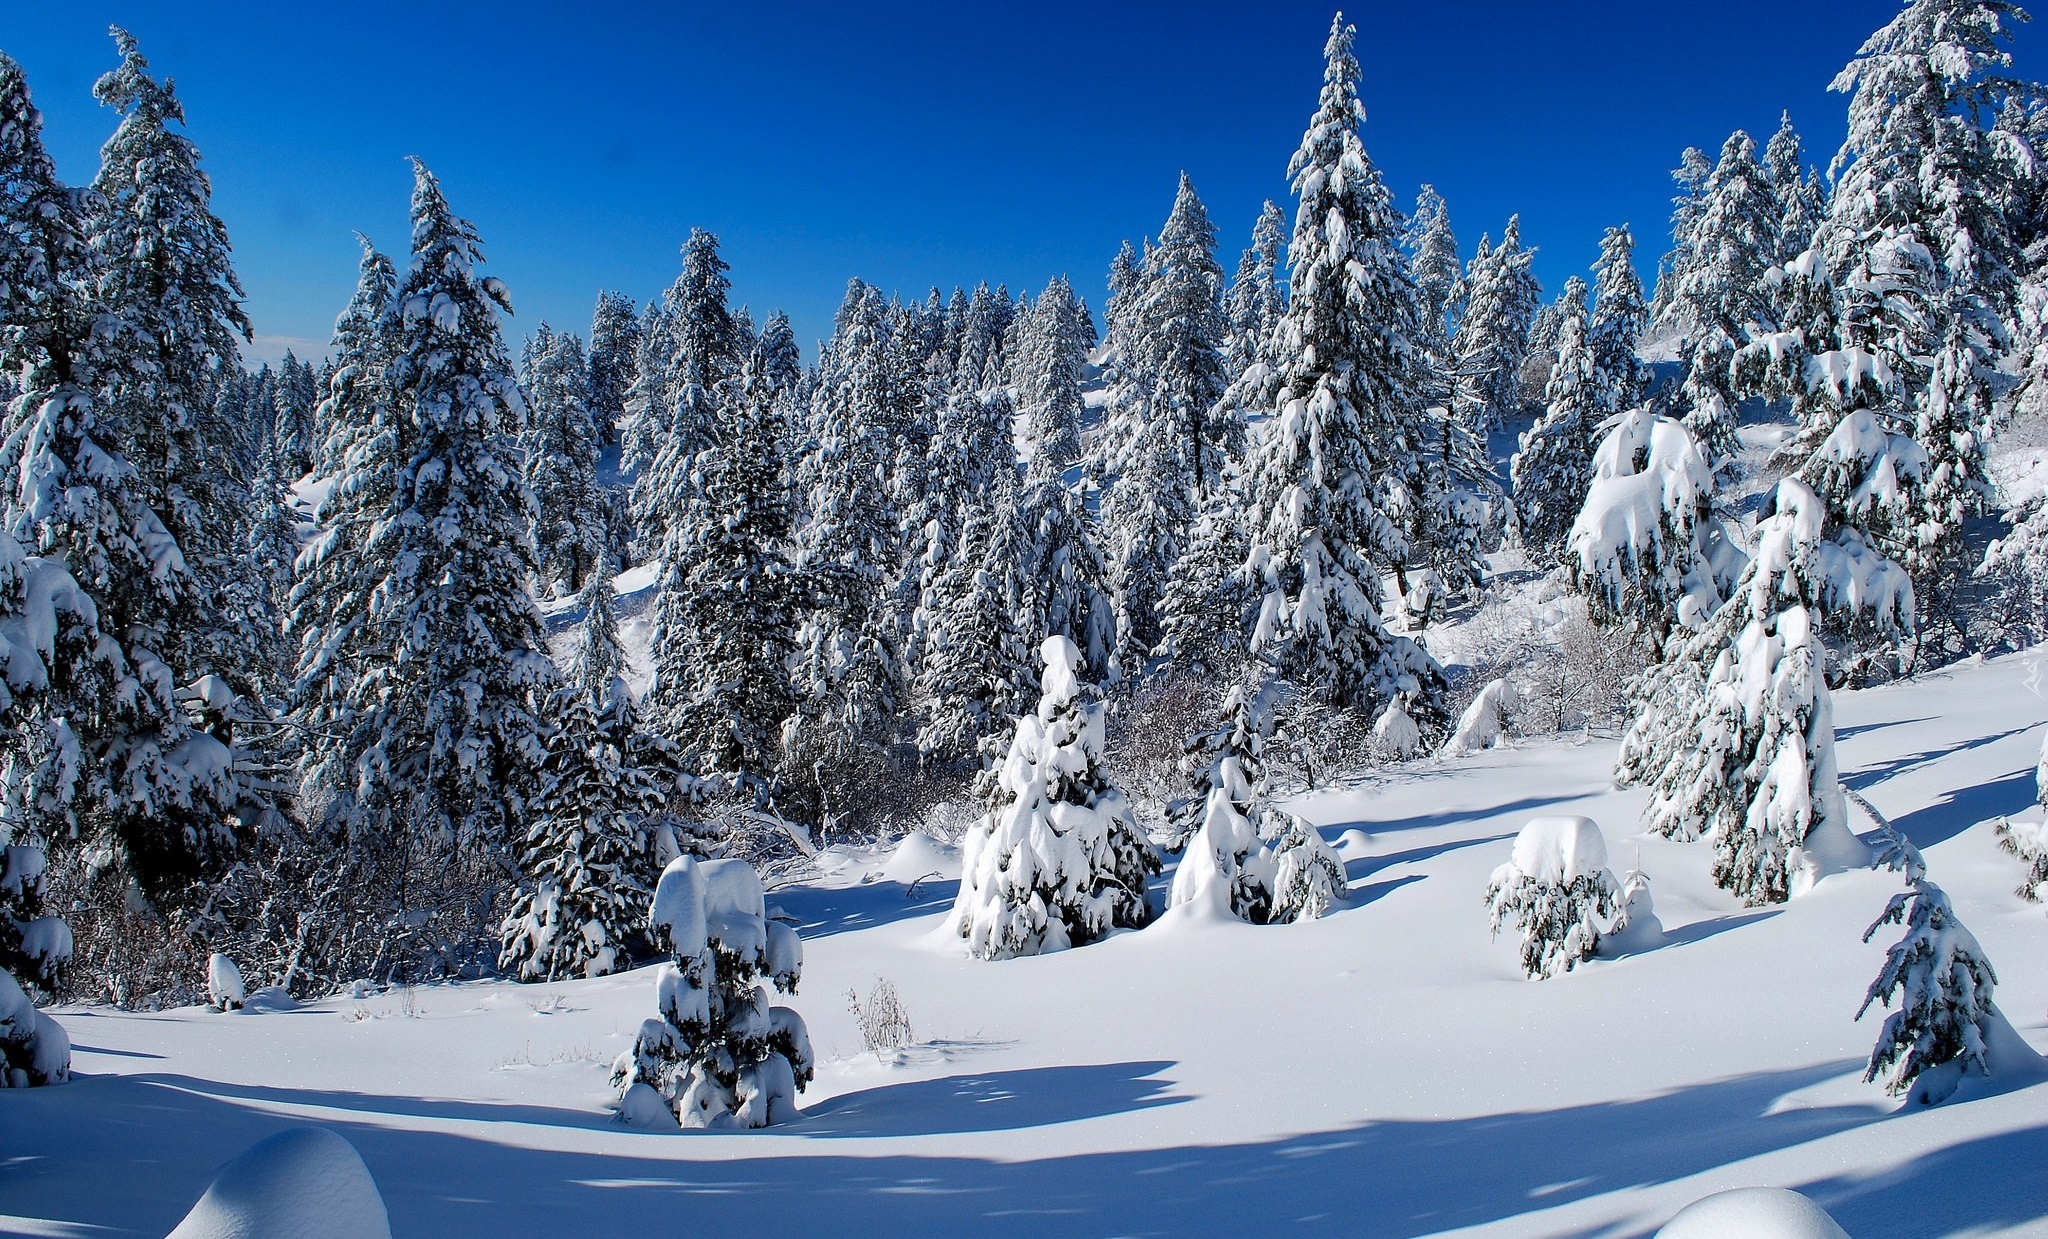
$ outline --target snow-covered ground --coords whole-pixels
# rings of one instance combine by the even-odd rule
[[[1850,872],[1783,908],[1740,908],[1710,884],[1707,846],[1636,837],[1641,793],[1610,788],[1613,742],[1563,739],[1414,765],[1302,803],[1348,862],[1350,905],[1315,923],[1260,928],[1172,914],[1153,927],[1063,954],[998,963],[972,962],[941,931],[958,860],[920,836],[896,853],[828,851],[809,880],[769,895],[802,922],[808,963],[797,998],[822,1063],[798,1124],[745,1134],[647,1134],[620,1127],[609,1111],[608,1067],[653,1008],[651,969],[587,983],[435,986],[283,1010],[256,993],[247,1012],[58,1010],[77,1046],[78,1080],[65,1087],[0,1093],[0,1232],[64,1236],[165,1235],[224,1164],[260,1139],[307,1122],[331,1127],[361,1151],[402,1237],[706,1233],[963,1235],[1649,1235],[1691,1201],[1726,1188],[1779,1185],[1806,1193],[1855,1236],[2048,1235],[2048,1084],[2021,1079],[1908,1113],[1859,1078],[1879,1019],[1851,1020],[1895,930],[1859,940],[1900,880],[1886,872]],[[2048,653],[2035,651],[1837,699],[1844,777],[1909,834],[2000,972],[1999,1005],[2037,1050],[2048,1046],[2048,912],[2013,895],[2022,868],[1996,848],[1987,818],[2029,812],[2048,687]],[[1512,941],[1489,941],[1482,892],[1525,821],[1566,813],[1603,826],[1613,868],[1645,870],[1668,938],[1660,946],[1536,983],[1521,978]],[[864,1049],[845,995],[890,980],[909,1011],[915,1045],[880,1059]]]

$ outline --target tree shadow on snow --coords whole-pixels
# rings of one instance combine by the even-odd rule
[[[1328,823],[1320,828],[1328,835],[1355,828],[1372,835],[1377,835],[1455,825],[1462,823],[1514,816],[1590,798],[1597,793],[1587,792],[1545,797],[1527,797],[1503,804],[1490,805],[1480,809],[1458,809],[1383,821],[1364,819]]]
[[[1694,944],[1744,926],[1771,919],[1781,914],[1783,908],[1767,908],[1716,917],[1710,917],[1666,930],[1664,941],[1657,949]]]
[[[1514,838],[1514,833],[1506,832],[1473,839],[1459,840],[1397,852],[1363,856],[1345,862],[1347,878],[1355,884],[1389,867],[1406,864],[1419,864],[1457,850],[1494,844]]]
[[[970,1077],[877,1089],[828,1102],[798,1126],[742,1135],[589,1134],[566,1148],[533,1148],[517,1126],[428,1129],[377,1122],[407,1104],[363,1097],[361,1121],[318,1116],[356,1145],[385,1194],[395,1234],[524,1236],[671,1232],[809,1236],[823,1229],[897,1235],[1032,1236],[1048,1233],[1203,1236],[1265,1230],[1402,1239],[1471,1226],[1675,1180],[1871,1124],[1916,1121],[1866,1105],[1771,1111],[1778,1098],[1861,1066],[1847,1060],[1711,1081],[1644,1098],[1450,1119],[1382,1119],[1278,1139],[1050,1156],[968,1134],[1010,1131],[1015,1124],[962,1124],[957,1113],[985,1106],[1052,1123],[1149,1109],[1148,1125],[1199,1120],[1153,1077],[1165,1064],[1127,1063]],[[58,1098],[72,1089],[28,1090],[22,1100],[38,1146],[63,1153],[0,1167],[10,1211],[137,1235],[163,1235],[222,1162],[273,1131],[309,1120],[251,1107],[220,1088],[185,1089],[168,1078],[118,1081],[118,1096]],[[1931,1212],[1956,1232],[2038,1217],[2038,1183],[1996,1191],[1939,1189],[2048,1160],[2048,1137],[2038,1128],[1969,1143],[1908,1162],[1897,1178],[1827,1180],[1808,1189],[1856,1233],[1876,1234]],[[838,1138],[953,1133],[969,1144],[894,1151],[887,1139],[832,1149]],[[1288,1070],[1248,1052],[1248,1070]]]
[[[1976,737],[1937,749],[1931,749],[1909,754],[1902,754],[1864,767],[1843,776],[1844,783],[1866,794],[1875,785],[1894,777],[1940,761],[1956,754],[1983,747],[2036,730],[2032,725]]]
[[[1836,732],[1837,741],[1853,738],[1864,734],[1896,727],[1933,721],[1932,716],[1873,722],[1844,727],[1838,726]]]
[[[953,904],[959,884],[955,879],[918,881],[913,898],[911,885],[887,879],[841,888],[795,886],[778,889],[768,899],[796,920],[799,936],[808,941],[868,929],[942,912]]]
[[[1175,1064],[1156,1061],[1036,1068],[960,1075],[887,1085],[842,1094],[806,1109],[804,1122],[787,1130],[794,1134],[820,1138],[890,1137],[1020,1130],[1184,1103],[1191,1098],[1172,1092],[1174,1081],[1156,1078]]]
[[[2032,806],[2036,800],[2035,771],[2030,768],[1980,785],[1947,791],[1935,802],[1892,819],[1893,824],[1917,846],[1924,849],[1943,842],[1990,818],[2021,813]]]
[[[1821,1204],[1849,1234],[1872,1236],[1905,1233],[1901,1222],[1918,1214],[1937,1213],[1952,1233],[2039,1225],[2048,1214],[2048,1178],[2019,1168],[2048,1166],[2048,1124],[1968,1140],[1905,1160],[1890,1171],[1867,1177],[1840,1175],[1799,1185],[1795,1188]]]

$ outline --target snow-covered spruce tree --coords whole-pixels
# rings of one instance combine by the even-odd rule
[[[1285,298],[1280,285],[1280,252],[1286,236],[1285,216],[1277,204],[1267,200],[1255,225],[1251,246],[1244,251],[1225,299],[1232,330],[1226,357],[1226,373],[1233,376],[1241,375],[1262,358],[1272,330],[1285,308]]]
[[[1584,319],[1572,316],[1564,324],[1546,393],[1546,410],[1522,436],[1510,467],[1520,538],[1532,561],[1542,567],[1560,560],[1573,524],[1583,507],[1592,476],[1595,438],[1605,412],[1596,357],[1587,342]]]
[[[304,475],[310,468],[319,437],[315,419],[319,397],[319,382],[310,364],[299,361],[289,349],[280,367],[280,378],[272,394],[269,445],[274,445],[281,471],[292,480]],[[251,408],[239,422],[216,405],[213,415],[225,441],[246,444],[262,411]],[[225,358],[214,359],[216,391],[220,368],[235,363]],[[246,459],[247,451],[237,450],[237,457]]]
[[[1903,571],[1852,535],[1841,542],[1827,536],[1824,505],[1804,482],[1785,479],[1758,534],[1756,552],[1729,600],[1704,628],[1636,687],[1641,713],[1623,742],[1616,782],[1649,787],[1646,828],[1672,839],[1706,838],[1715,846],[1715,882],[1751,904],[1774,903],[1806,890],[1823,875],[1868,860],[1847,825],[1847,806],[1836,769],[1831,698],[1825,680],[1826,652],[1816,622],[1831,613],[1867,610],[1885,627],[1910,631],[1913,593]]]
[[[1638,355],[1638,345],[1649,324],[1649,313],[1644,301],[1643,287],[1633,265],[1633,238],[1627,224],[1604,231],[1599,259],[1594,264],[1595,279],[1587,334],[1609,413],[1636,407],[1645,401],[1651,379],[1650,367]]]
[[[535,355],[526,391],[532,420],[523,439],[525,475],[537,509],[535,539],[543,580],[560,593],[579,593],[603,553],[605,538],[596,477],[600,430],[588,398],[587,365],[579,337],[566,333],[548,333],[544,347]]]
[[[2048,898],[2048,736],[2045,736],[2036,773],[2037,805],[2045,811],[2042,820],[2014,822],[2008,818],[2001,819],[1995,833],[2000,847],[2027,866],[2027,873],[2015,891],[2024,900],[2038,903]]]
[[[1640,408],[1623,412],[1597,446],[1585,500],[1567,538],[1567,566],[1573,590],[1587,598],[1593,619],[1604,626],[1626,625],[1656,655],[1677,632],[1698,630],[1725,596],[1727,538],[1712,516],[1713,472],[1683,424]]]
[[[126,326],[95,299],[99,270],[86,236],[90,195],[62,186],[41,141],[40,121],[18,64],[0,54],[0,370],[12,375],[15,394],[0,425],[0,509],[6,532],[33,558],[60,566],[91,595],[68,610],[98,621],[91,674],[81,674],[61,713],[64,727],[32,729],[22,746],[7,745],[7,815],[32,839],[111,857],[154,898],[183,885],[230,845],[233,813],[243,803],[234,750],[193,725],[173,696],[185,682],[171,662],[171,610],[197,609],[195,581],[157,506],[165,492],[151,487],[122,453],[127,428],[111,416],[104,393]]]
[[[1660,331],[1686,332],[1690,326],[1674,308],[1678,291],[1696,260],[1692,245],[1693,226],[1699,212],[1705,185],[1715,166],[1703,150],[1689,146],[1682,154],[1680,166],[1670,173],[1680,192],[1674,196],[1670,227],[1673,248],[1661,258],[1650,310],[1650,322]]]
[[[1770,287],[1763,274],[1770,269],[1778,247],[1778,204],[1748,134],[1737,130],[1727,140],[1698,201],[1687,247],[1692,257],[1670,303],[1673,321],[1683,323],[1688,342],[1688,370],[1679,395],[1687,426],[1717,471],[1725,474],[1732,468],[1740,446],[1736,434],[1736,393],[1730,371],[1736,354],[1752,334],[1773,329]]]
[[[415,160],[412,262],[394,297],[387,328],[391,353],[380,384],[387,405],[371,435],[358,445],[335,492],[381,502],[381,510],[348,505],[323,514],[323,534],[301,559],[295,599],[324,594],[328,619],[305,630],[297,692],[313,741],[303,774],[330,789],[327,825],[419,857],[448,848],[487,865],[508,861],[545,753],[537,699],[554,681],[539,614],[526,585],[537,569],[531,538],[532,501],[510,452],[527,414],[504,349],[497,315],[510,299],[501,281],[478,273],[482,247],[473,226],[453,214],[433,174]],[[360,534],[336,522],[365,520]]]
[[[13,536],[0,529],[0,786],[6,797],[0,804],[0,1087],[57,1083],[69,1077],[69,1042],[61,1027],[33,1006],[20,987],[22,980],[48,991],[55,988],[73,951],[66,922],[45,904],[46,843],[64,831],[79,788],[65,769],[83,747],[75,721],[90,715],[95,699],[127,678],[119,646],[100,633],[92,601],[57,560],[26,555]],[[0,106],[7,106],[20,88],[18,67],[0,53]],[[0,249],[0,271],[17,278],[23,269]],[[10,338],[19,323],[11,314],[4,326]]]
[[[545,713],[552,726],[536,792],[528,805],[526,841],[519,865],[522,881],[500,930],[499,967],[527,981],[598,976],[623,969],[629,962],[628,944],[638,935],[653,873],[648,825],[663,809],[666,798],[652,774],[640,766],[633,751],[630,712],[620,727],[616,711],[626,690],[619,678],[619,656],[608,579],[596,572],[585,587],[586,618],[567,682],[550,696]]]
[[[674,517],[689,503],[687,492],[696,454],[712,445],[719,385],[737,375],[745,357],[740,331],[728,303],[730,282],[716,235],[694,227],[682,248],[682,272],[664,295],[657,329],[644,329],[638,374],[627,398],[627,422],[622,434],[622,463],[636,472],[631,499],[638,533],[644,545],[660,546]]]
[[[1600,944],[1599,919],[1614,917],[1620,910],[1619,887],[1607,864],[1605,841],[1597,825],[1585,817],[1544,817],[1531,820],[1516,836],[1510,860],[1492,872],[1485,895],[1493,936],[1512,926],[1521,933],[1521,965],[1531,979],[1548,978],[1593,958]]]
[[[1826,194],[1815,173],[1804,162],[1803,145],[1787,111],[1781,115],[1780,127],[1767,142],[1761,163],[1778,208],[1775,250],[1771,264],[1783,268],[1811,248],[1826,210]]]
[[[1081,382],[1088,351],[1095,342],[1093,325],[1086,308],[1063,276],[1056,276],[1017,324],[1017,349],[1008,362],[1030,449],[1034,480],[1064,477],[1066,471],[1081,460],[1080,424],[1083,407]]]
[[[1388,192],[1362,147],[1352,28],[1337,20],[1330,34],[1321,103],[1290,166],[1299,205],[1291,250],[1291,301],[1275,332],[1273,417],[1247,466],[1250,552],[1246,568],[1262,597],[1249,641],[1254,651],[1271,651],[1281,675],[1339,704],[1371,712],[1396,695],[1418,700],[1428,712],[1439,712],[1444,680],[1436,663],[1409,639],[1389,634],[1380,618],[1381,573],[1401,565],[1409,552],[1404,535],[1384,509],[1393,488],[1410,476],[1422,418],[1423,365],[1414,343],[1421,328],[1415,293],[1397,248],[1396,220]]]
[[[1491,248],[1484,239],[1466,275],[1466,297],[1453,345],[1456,381],[1452,409],[1481,441],[1521,410],[1519,375],[1528,347],[1531,322],[1537,311],[1540,293],[1532,268],[1533,252],[1521,245],[1519,216],[1511,217],[1499,245]]]
[[[330,344],[333,367],[314,417],[320,438],[311,467],[315,476],[332,478],[342,473],[350,452],[375,429],[383,370],[389,361],[388,310],[398,277],[388,257],[377,251],[367,236],[356,234],[361,251],[356,288],[349,303],[337,319]]]
[[[634,302],[627,295],[614,291],[601,291],[594,306],[588,355],[587,386],[591,416],[597,427],[601,446],[617,443],[626,414],[626,401],[635,381],[641,328]]]
[[[813,1077],[813,1058],[805,1023],[793,1009],[772,1005],[764,980],[783,993],[795,994],[802,970],[802,945],[793,928],[767,911],[759,877],[745,860],[706,860],[679,856],[663,870],[649,910],[647,927],[656,947],[671,957],[656,973],[658,1017],[643,1022],[634,1047],[614,1064],[613,1083],[622,1089],[620,1115],[628,1123],[696,1128],[758,1128],[795,1118],[795,1097]]]
[[[1019,624],[1031,588],[1025,578],[1032,548],[1031,537],[1018,509],[1019,485],[1015,465],[1002,458],[983,496],[969,509],[957,548],[922,599],[925,657],[915,687],[922,719],[915,742],[924,760],[951,763],[973,756],[979,744],[1027,707],[1035,670],[1030,641]],[[989,406],[1008,410],[1008,400],[997,396]]]
[[[1189,675],[1203,679],[1232,671],[1245,658],[1248,624],[1259,597],[1253,581],[1244,571],[1250,544],[1244,525],[1245,507],[1241,480],[1233,476],[1203,504],[1186,545],[1175,561],[1158,605],[1162,633],[1158,650],[1168,673]]]
[[[1454,333],[1454,320],[1459,316],[1463,275],[1445,201],[1432,185],[1423,184],[1403,235],[1418,295],[1423,325],[1429,339],[1425,346],[1438,369],[1448,372],[1451,366],[1450,342]]]
[[[1865,943],[1887,924],[1904,925],[1905,933],[1891,948],[1856,1013],[1859,1020],[1874,1004],[1885,1008],[1898,996],[1900,1009],[1887,1015],[1863,1076],[1866,1083],[1889,1071],[1886,1092],[1922,1104],[1937,1104],[1952,1095],[1965,1071],[1988,1076],[1993,1069],[1994,1041],[2013,1036],[1993,1001],[1997,977],[1976,939],[1957,917],[1944,890],[1927,880],[1925,861],[1911,843],[1890,830],[1890,845],[1882,862],[1905,873],[1908,889],[1893,896],[1882,913],[1864,933]]]
[[[1877,354],[1900,381],[1915,437],[1928,459],[1927,483],[1916,498],[1913,534],[1904,565],[1913,576],[1928,628],[1943,638],[1961,627],[1952,599],[1958,578],[1969,565],[1962,521],[1982,509],[1989,419],[2009,386],[1997,361],[2018,315],[2018,276],[2025,263],[2008,210],[2017,199],[2013,182],[2035,160],[2025,135],[1997,126],[1998,106],[2011,91],[2009,41],[2022,12],[2006,0],[1915,0],[1868,40],[1831,86],[1850,95],[1847,136],[1831,167],[1835,183],[1820,247],[1843,304],[1851,341]]]
[[[1103,707],[1081,685],[1081,652],[1070,638],[1055,636],[1044,640],[1042,694],[1035,713],[1021,716],[998,771],[989,811],[963,842],[963,879],[949,922],[976,958],[1002,959],[1084,945],[1117,927],[1139,928],[1152,918],[1145,883],[1161,869],[1157,853],[1136,825],[1124,794],[1108,781],[1103,758]]]
[[[188,601],[162,611],[166,662],[180,687],[214,672],[252,703],[277,687],[263,650],[273,647],[277,616],[260,608],[242,552],[249,524],[248,480],[234,449],[238,430],[219,421],[209,393],[214,366],[238,358],[238,341],[251,333],[224,225],[211,211],[211,187],[195,144],[182,131],[184,109],[171,83],[153,79],[133,37],[117,27],[111,29],[123,61],[94,85],[95,97],[122,117],[102,151],[90,224],[97,262],[94,289],[108,364],[103,374],[109,444],[127,458],[177,544],[193,587]]]
[[[904,644],[910,621],[900,609],[907,562],[898,524],[894,481],[899,463],[896,449],[916,410],[919,391],[892,330],[890,308],[877,288],[852,280],[811,403],[816,449],[807,463],[806,522],[796,539],[796,565],[806,596],[792,673],[798,703],[782,740],[790,755],[791,776],[820,797],[832,790],[827,770],[885,747],[907,694]],[[774,399],[764,376],[759,379],[764,399]]]
[[[702,777],[718,779],[762,804],[771,797],[780,762],[781,732],[794,707],[788,669],[795,629],[795,598],[788,550],[791,533],[790,502],[780,448],[785,405],[751,366],[738,383],[720,387],[728,409],[717,422],[719,441],[696,459],[694,487],[699,505],[672,527],[663,548],[654,640],[654,681],[647,702],[656,724],[679,746],[689,767]]]

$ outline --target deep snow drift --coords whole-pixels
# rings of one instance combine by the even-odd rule
[[[653,969],[572,984],[436,986],[257,1012],[59,1010],[77,1048],[73,1084],[0,1094],[0,1232],[164,1236],[226,1162],[266,1135],[311,1123],[333,1128],[361,1152],[401,1237],[668,1233],[998,1235],[1652,1235],[1689,1203],[1723,1189],[1764,1185],[1799,1190],[1855,1236],[2048,1235],[2048,1083],[1971,1080],[1943,1106],[1906,1110],[1860,1078],[1880,1021],[1851,1019],[1889,940],[1859,941],[1901,878],[1871,869],[1835,875],[1784,907],[1744,909],[1710,884],[1710,848],[1638,835],[1642,793],[1610,788],[1613,741],[1563,739],[1421,762],[1294,803],[1337,846],[1351,879],[1347,904],[1317,922],[1261,927],[1182,917],[1069,952],[997,963],[970,960],[941,924],[957,884],[958,857],[920,837],[894,853],[827,850],[810,878],[768,896],[800,921],[806,968],[794,1006],[808,1024],[820,1067],[795,1124],[747,1133],[640,1133],[615,1120],[606,1075],[654,1002]],[[1837,698],[1843,777],[1913,839],[1999,972],[1998,1005],[2035,1049],[2048,1047],[2048,911],[2013,894],[2025,867],[1997,847],[1990,818],[2032,811],[2048,650]],[[1573,814],[1598,822],[1616,868],[1642,871],[1664,932],[1545,981],[1524,980],[1509,936],[1490,941],[1481,893],[1529,819]],[[891,982],[919,1039],[907,1047],[865,1048],[845,996]]]

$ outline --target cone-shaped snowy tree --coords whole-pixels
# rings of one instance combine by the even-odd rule
[[[1641,405],[1648,391],[1651,375],[1649,366],[1638,356],[1638,344],[1648,325],[1648,310],[1644,302],[1643,287],[1633,265],[1634,239],[1628,227],[1608,228],[1602,238],[1600,257],[1594,265],[1595,283],[1592,292],[1591,315],[1586,333],[1609,413]]]
[[[657,1018],[644,1021],[634,1047],[616,1062],[612,1081],[623,1090],[621,1113],[628,1122],[678,1124],[691,1128],[762,1127],[795,1117],[795,1096],[813,1077],[813,1057],[804,1021],[793,1009],[772,1005],[765,980],[783,993],[794,993],[801,975],[802,946],[793,928],[768,913],[758,875],[747,862],[735,859],[701,861],[684,856],[671,861],[660,877],[649,911],[647,929],[656,946],[671,958],[657,970]]]
[[[1272,417],[1248,467],[1251,549],[1246,568],[1262,595],[1250,645],[1273,653],[1281,674],[1344,705],[1371,711],[1397,693],[1436,707],[1442,692],[1441,670],[1412,640],[1389,634],[1380,618],[1381,576],[1406,560],[1408,543],[1387,509],[1394,489],[1413,475],[1423,416],[1424,367],[1416,341],[1421,327],[1415,292],[1401,258],[1392,203],[1359,138],[1358,64],[1351,50],[1352,30],[1339,17],[1331,29],[1321,103],[1289,167],[1299,202],[1291,251],[1291,301],[1275,333]]]
[[[1816,631],[1817,618],[1836,611],[1868,610],[1892,626],[1911,625],[1912,592],[1902,570],[1854,538],[1841,542],[1825,537],[1823,505],[1804,483],[1789,478],[1778,486],[1771,514],[1759,529],[1757,551],[1728,603],[1666,663],[1653,670],[1636,692],[1643,711],[1625,739],[1616,780],[1651,788],[1645,823],[1654,832],[1678,839],[1706,838],[1714,844],[1716,883],[1752,904],[1779,902],[1808,888],[1821,876],[1868,859],[1847,826],[1847,807],[1836,768],[1831,697],[1824,680],[1825,652]]]
[[[549,333],[544,349],[535,356],[528,384],[528,400],[533,419],[523,441],[526,476],[537,510],[535,540],[544,581],[567,593],[580,593],[603,550],[605,538],[596,480],[600,430],[589,401],[587,365],[580,340],[572,333]]]
[[[1085,945],[1117,927],[1140,927],[1152,917],[1145,881],[1161,867],[1157,854],[1136,825],[1125,797],[1108,779],[1103,760],[1103,708],[1081,686],[1081,652],[1069,638],[1048,637],[1041,648],[1045,669],[1037,712],[1020,717],[997,776],[989,812],[969,833],[963,845],[963,880],[948,923],[977,958],[1000,959]]]
[[[554,680],[541,621],[527,586],[537,568],[531,538],[532,500],[507,449],[526,422],[526,409],[504,351],[497,316],[510,302],[503,283],[476,271],[482,248],[472,225],[453,214],[433,174],[415,161],[412,264],[395,295],[388,328],[392,352],[381,382],[387,406],[375,431],[352,451],[349,472],[335,487],[379,504],[329,514],[321,540],[303,558],[295,598],[329,587],[345,604],[325,626],[305,630],[298,693],[318,734],[307,771],[340,791],[325,810],[328,823],[389,840],[409,831],[417,840],[499,860],[510,852],[545,750],[536,699]],[[362,530],[335,527],[336,519],[365,519]]]
[[[1456,370],[1453,411],[1481,443],[1507,419],[1519,414],[1521,403],[1519,374],[1528,350],[1531,325],[1538,308],[1539,289],[1531,267],[1534,253],[1521,245],[1519,217],[1511,218],[1497,248],[1483,240],[1465,278],[1466,297],[1453,347]]]
[[[1280,208],[1270,200],[1265,203],[1255,226],[1251,245],[1243,254],[1225,300],[1233,330],[1226,358],[1226,374],[1241,375],[1264,358],[1273,327],[1285,309],[1285,299],[1280,286],[1280,253],[1286,237],[1286,219]],[[1226,406],[1233,417],[1239,412],[1234,406]]]
[[[1429,340],[1427,347],[1439,370],[1448,371],[1451,365],[1450,344],[1454,331],[1453,322],[1459,313],[1463,275],[1446,203],[1433,185],[1422,185],[1414,209],[1409,218],[1404,238],[1419,298],[1423,326]]]
[[[621,292],[600,291],[593,313],[586,377],[590,411],[602,444],[616,444],[626,413],[626,401],[635,381],[641,328],[632,299]]]
[[[1516,835],[1510,860],[1493,871],[1485,896],[1494,937],[1510,925],[1521,932],[1521,963],[1529,978],[1542,979],[1570,969],[1596,955],[1601,938],[1599,919],[1612,917],[1620,910],[1619,889],[1607,863],[1605,841],[1596,824],[1585,817],[1545,817],[1532,820]]]
[[[1584,320],[1573,316],[1564,323],[1546,394],[1547,407],[1543,415],[1522,436],[1510,467],[1521,540],[1532,561],[1540,566],[1554,565],[1563,553],[1571,527],[1582,508],[1592,479],[1595,438],[1603,418],[1602,395],[1596,358],[1587,343]]]
[[[1690,343],[1689,369],[1680,395],[1687,427],[1718,472],[1731,470],[1737,450],[1735,407],[1737,399],[1730,373],[1733,358],[1753,333],[1773,328],[1770,287],[1763,277],[1777,251],[1778,204],[1746,132],[1731,134],[1703,190],[1687,247],[1694,257],[1677,286],[1672,312],[1686,325]]]

